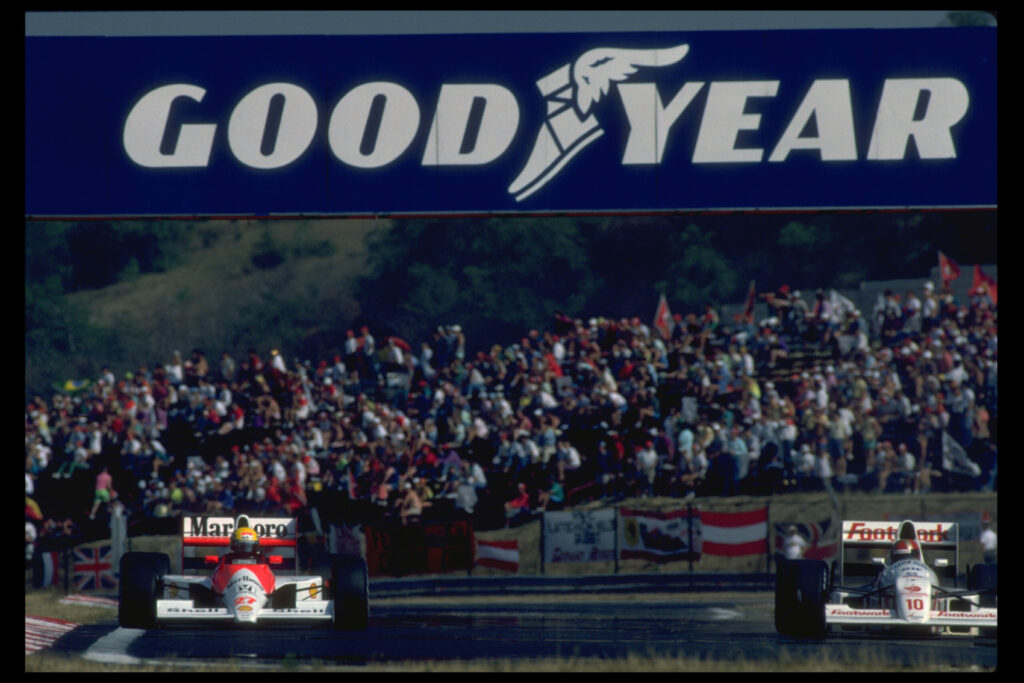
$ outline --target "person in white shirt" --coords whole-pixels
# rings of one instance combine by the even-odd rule
[[[985,563],[995,563],[997,551],[997,534],[991,528],[990,522],[987,519],[982,521],[983,530],[979,539],[983,549]]]
[[[795,525],[789,525],[784,543],[784,552],[786,559],[791,560],[801,559],[809,545],[807,541],[799,532]]]

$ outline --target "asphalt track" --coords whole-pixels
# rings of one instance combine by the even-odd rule
[[[961,670],[996,668],[997,651],[995,639],[955,638],[921,638],[910,641],[876,637],[835,637],[823,642],[794,641],[775,634],[770,595],[710,595],[700,597],[664,595],[627,596],[597,596],[586,600],[557,596],[462,599],[405,599],[372,603],[369,629],[354,634],[322,628],[296,627],[240,631],[223,627],[165,628],[147,631],[118,628],[113,622],[80,627],[54,644],[53,651],[76,654],[94,661],[121,663],[170,663],[223,662],[260,667],[295,663],[352,666],[456,660],[510,660],[556,658],[678,657],[761,663],[770,671],[781,663],[803,660],[889,661],[913,667],[922,663]]]

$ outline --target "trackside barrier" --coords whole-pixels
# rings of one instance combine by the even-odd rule
[[[768,591],[774,589],[775,576],[770,573],[651,573],[563,576],[449,577],[388,579],[370,579],[370,593],[372,598],[427,596],[475,596],[498,595],[673,592]]]

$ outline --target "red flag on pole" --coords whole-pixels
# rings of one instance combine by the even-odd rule
[[[662,293],[658,303],[654,319],[654,326],[661,334],[663,338],[667,340],[671,338],[673,325],[671,313],[667,303],[666,297]]]
[[[739,322],[753,323],[754,315],[754,308],[756,293],[755,281],[751,280],[743,312],[733,317]]]
[[[938,252],[939,272],[944,285],[949,283],[956,279],[960,276],[960,266],[955,262],[940,251]]]
[[[977,293],[987,293],[993,304],[997,304],[997,284],[996,280],[984,273],[981,269],[979,265],[975,264],[974,269],[974,275],[972,287],[972,292]]]

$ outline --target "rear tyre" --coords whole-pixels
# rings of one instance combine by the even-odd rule
[[[776,579],[775,610],[775,622],[777,631],[781,634],[795,638],[824,639],[827,632],[825,613],[830,570],[826,562],[815,560],[782,560],[778,567]]]
[[[334,618],[333,625],[335,629],[352,631],[365,630],[368,624],[368,574],[366,562],[363,558],[355,556],[336,555],[331,557],[331,577],[330,594],[334,602]]]
[[[170,565],[169,557],[165,554],[155,553],[129,552],[123,555],[120,562],[119,595],[118,617],[120,626],[128,628],[152,628],[156,626],[156,605],[162,579],[169,571]]]

